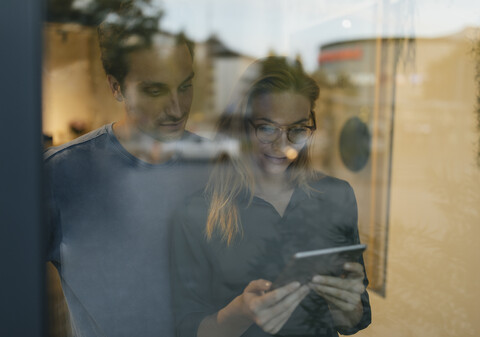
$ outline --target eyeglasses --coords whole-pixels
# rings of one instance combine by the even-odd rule
[[[254,127],[256,136],[258,140],[262,143],[267,144],[275,142],[281,135],[285,131],[287,135],[287,139],[294,144],[305,144],[308,138],[315,129],[315,125],[310,126],[308,125],[300,125],[302,124],[283,126],[265,123],[256,124],[251,120],[249,120],[250,124]]]

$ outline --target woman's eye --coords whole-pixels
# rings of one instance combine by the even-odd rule
[[[289,129],[289,132],[293,135],[302,135],[306,133],[307,133],[307,128],[303,127],[297,127]]]
[[[266,125],[262,125],[258,126],[258,131],[259,131],[266,134],[274,134],[276,132],[276,128],[274,126]]]

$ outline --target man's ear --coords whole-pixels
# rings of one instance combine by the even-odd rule
[[[113,95],[118,102],[122,102],[123,100],[123,95],[121,91],[121,87],[120,84],[115,77],[111,75],[107,75],[107,80],[109,84],[109,86]]]

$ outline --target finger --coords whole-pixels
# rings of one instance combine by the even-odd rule
[[[263,328],[261,329],[270,334],[276,334],[283,327],[290,317],[293,311],[294,310],[288,310],[276,316],[262,327]]]
[[[352,278],[348,277],[344,279],[343,278],[317,275],[313,277],[311,284],[322,286],[328,286],[344,290],[351,292],[360,294],[365,291],[365,287],[363,283],[363,278]]]
[[[353,311],[357,307],[358,303],[355,303],[345,302],[335,297],[325,294],[321,296],[324,297],[328,302],[332,304],[338,308],[343,311]]]
[[[348,272],[347,276],[353,275],[357,277],[364,277],[364,271],[363,267],[360,263],[352,262],[348,262],[343,265],[344,270]]]
[[[304,298],[307,296],[310,291],[309,287],[305,285],[300,288],[296,291],[288,296],[284,301],[273,310],[271,312],[271,319],[262,325],[262,329],[267,332],[273,334],[277,333],[283,326],[288,320],[293,312]],[[280,311],[276,309],[282,307]]]
[[[330,298],[334,298],[343,302],[354,304],[357,304],[360,300],[360,295],[355,293],[332,287],[324,286],[320,285],[316,285],[315,284],[314,289],[319,295],[323,297],[327,296]]]
[[[259,308],[264,308],[269,307],[275,304],[280,301],[291,293],[300,288],[300,283],[298,282],[293,282],[285,286],[274,290],[262,296],[262,303]]]
[[[259,319],[257,323],[260,325],[264,325],[272,319],[290,309],[294,310],[296,307],[310,291],[309,285],[305,285],[291,293],[275,304],[271,306],[266,308],[261,312],[259,312]]]
[[[330,286],[343,289],[348,289],[350,286],[351,280],[339,277],[327,276],[321,275],[317,275],[312,278],[312,279],[311,283],[324,286]]]
[[[261,293],[262,293],[269,290],[271,286],[272,282],[263,279],[259,279],[257,280],[251,281],[245,289],[246,292]]]

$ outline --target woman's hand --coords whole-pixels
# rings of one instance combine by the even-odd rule
[[[197,333],[197,337],[218,337],[231,336],[229,337],[241,336],[254,322],[266,332],[270,334],[275,334],[281,329],[297,306],[310,291],[309,285],[300,286],[299,282],[295,282],[280,288],[270,291],[271,286],[271,282],[264,280],[256,280],[249,283],[241,295],[237,296],[233,301],[213,315],[205,317],[200,324]]]
[[[362,264],[350,262],[344,265],[344,270],[347,272],[345,277],[337,277],[317,275],[313,277],[312,281],[309,285],[316,293],[324,298],[327,302],[335,322],[338,327],[347,328],[352,327],[360,321],[363,311],[361,297],[365,290],[363,282],[365,276]]]
[[[308,285],[300,286],[300,283],[296,282],[291,283],[283,287],[267,292],[271,286],[271,282],[263,280],[256,280],[249,283],[241,296],[243,313],[267,333],[274,334],[280,330],[289,318],[298,305],[305,297],[309,293],[310,289]]]

